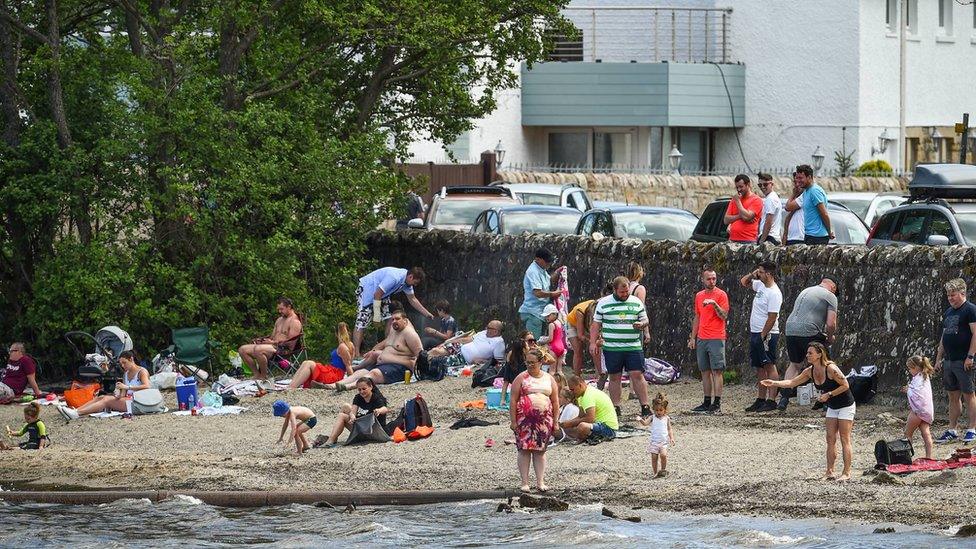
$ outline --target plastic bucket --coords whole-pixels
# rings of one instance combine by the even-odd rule
[[[797,392],[798,404],[802,406],[809,406],[813,398],[813,385],[808,383],[797,388]]]
[[[489,388],[486,393],[486,404],[488,408],[495,407],[501,407],[501,389]]]
[[[191,396],[194,405],[198,402],[197,387],[196,379],[192,377],[185,377],[177,380],[175,389],[179,408],[182,409],[188,409],[192,406],[190,404]]]

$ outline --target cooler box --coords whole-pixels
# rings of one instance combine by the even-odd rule
[[[179,409],[190,409],[191,406],[190,401],[192,396],[194,405],[199,402],[197,392],[197,383],[195,377],[182,377],[177,380],[175,388]]]
[[[501,406],[501,389],[493,388],[489,388],[486,393],[486,406],[489,408],[497,408]]]

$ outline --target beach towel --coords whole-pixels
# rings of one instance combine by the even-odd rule
[[[472,409],[484,409],[486,405],[486,399],[481,399],[479,400],[475,400],[467,401],[459,403],[459,408]]]
[[[199,416],[234,415],[240,414],[248,409],[245,407],[224,405],[220,407],[212,407],[206,406],[198,409],[196,415]],[[191,411],[187,410],[173,412],[173,415],[182,416],[191,416]]]
[[[564,328],[567,324],[566,316],[567,317],[569,309],[570,296],[568,282],[568,267],[562,266],[557,269],[558,276],[557,289],[561,295],[555,299],[555,303],[556,307],[559,312],[558,318]],[[562,333],[563,343],[563,348],[569,348],[569,344],[566,335],[567,330],[563,329]]]
[[[924,458],[915,459],[911,465],[897,464],[888,465],[885,469],[888,472],[894,474],[907,474],[918,471],[939,471],[949,469],[955,469],[970,466],[976,466],[976,457],[962,458],[956,460],[931,460]]]

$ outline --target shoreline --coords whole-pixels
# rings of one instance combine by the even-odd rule
[[[514,447],[501,443],[509,436],[507,412],[483,410],[465,413],[457,403],[484,397],[484,389],[470,389],[470,378],[446,378],[442,382],[381,387],[392,404],[421,392],[428,402],[436,432],[427,440],[312,450],[300,457],[274,444],[281,424],[269,410],[275,398],[312,407],[320,419],[313,435],[329,432],[341,403],[351,400],[351,394],[320,390],[300,390],[240,400],[249,410],[238,416],[191,417],[168,414],[140,416],[132,420],[88,418],[66,424],[52,407],[43,406],[42,417],[51,433],[53,446],[45,451],[0,451],[1,485],[22,488],[57,485],[91,489],[281,491],[513,490],[519,486]],[[956,469],[949,483],[930,486],[920,484],[940,473],[917,472],[899,479],[900,484],[875,484],[862,472],[874,465],[873,442],[899,437],[902,428],[876,416],[884,411],[903,419],[908,406],[861,405],[855,422],[852,481],[848,483],[819,481],[825,467],[823,415],[792,405],[785,413],[749,414],[740,411],[753,400],[753,388],[738,384],[726,388],[721,416],[701,416],[685,412],[700,403],[700,384],[686,379],[662,388],[670,397],[676,442],[669,456],[669,477],[652,481],[645,434],[592,446],[561,443],[547,451],[549,495],[574,504],[595,504],[703,514],[735,514],[781,518],[842,518],[864,523],[892,523],[940,528],[976,523],[976,508],[952,503],[971,501],[976,467]],[[466,416],[499,421],[499,425],[452,430],[447,427]],[[0,422],[16,427],[22,420],[21,406],[2,406]],[[623,402],[625,422],[639,412],[637,402]],[[947,455],[958,445],[936,446],[936,457]],[[171,410],[176,395],[164,393]],[[485,438],[495,439],[497,446],[485,448]]]

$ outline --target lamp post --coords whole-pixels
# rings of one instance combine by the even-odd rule
[[[888,144],[891,139],[888,134],[886,127],[878,138],[878,144],[877,148],[872,147],[872,156],[879,154],[885,154]]]
[[[678,149],[676,145],[673,145],[671,151],[668,156],[670,167],[672,171],[672,175],[678,176],[680,173],[679,169],[683,155]]]
[[[501,140],[499,140],[493,152],[495,153],[496,169],[500,169],[503,163],[506,151],[503,147]]]
[[[932,143],[932,151],[936,156],[935,160],[938,162],[942,162],[941,153],[942,139],[943,137],[941,133],[938,128],[933,126],[931,127],[929,132]]]
[[[822,148],[818,145],[812,156],[813,170],[814,168],[815,175],[819,172],[823,164],[825,156],[821,149]]]

